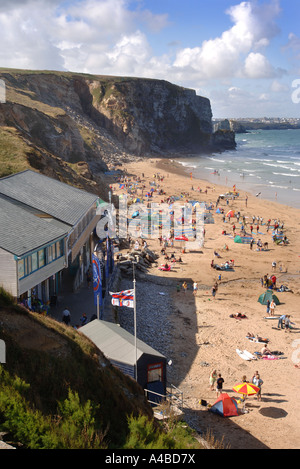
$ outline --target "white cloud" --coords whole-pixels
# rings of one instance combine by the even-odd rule
[[[286,93],[286,92],[290,93],[290,87],[287,85],[283,83],[281,83],[277,80],[274,80],[271,85],[270,88],[271,91],[275,93]]]
[[[247,57],[245,61],[243,72],[246,78],[270,78],[275,76],[276,72],[271,65],[265,56],[260,53],[251,52]]]
[[[198,76],[205,79],[238,76],[244,73],[247,77],[256,78],[269,76],[273,76],[274,72],[271,66],[263,55],[257,52],[252,52],[268,45],[270,41],[279,31],[274,20],[280,11],[278,0],[274,0],[268,5],[259,6],[254,2],[243,2],[230,8],[227,12],[234,24],[231,28],[226,31],[219,37],[204,42],[200,47],[182,49],[178,53],[173,65],[180,68],[189,67],[198,72]],[[256,74],[252,68],[255,61],[259,67],[259,70]],[[248,55],[244,67],[242,62],[245,55]]]
[[[149,32],[153,35],[164,29],[168,24],[168,14],[155,15],[149,10],[143,9],[143,1],[119,0],[0,0],[0,26],[1,34],[0,65],[4,67],[37,69],[68,70],[88,73],[135,76],[163,79],[201,91],[202,95],[210,97],[214,104],[218,96],[221,104],[229,99],[229,106],[234,105],[242,107],[245,102],[249,103],[265,93],[276,92],[278,96],[281,91],[280,82],[275,80],[267,90],[260,88],[249,95],[249,85],[257,79],[280,78],[283,72],[274,67],[268,59],[268,49],[273,39],[279,32],[276,22],[280,11],[279,0],[256,0],[242,1],[228,9],[226,13],[232,21],[232,26],[217,37],[202,42],[195,47],[180,48],[181,37],[171,38],[177,46],[170,51],[170,55],[155,55],[151,47]],[[286,49],[299,52],[299,39],[295,34],[291,34]],[[245,90],[243,90],[240,79],[245,81]],[[222,90],[219,95],[216,90],[216,85]]]

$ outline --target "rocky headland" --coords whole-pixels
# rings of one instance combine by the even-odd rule
[[[97,191],[102,198],[107,192],[107,184],[104,175],[110,169],[140,157],[158,156],[162,157],[178,154],[220,151],[235,147],[234,131],[224,129],[213,132],[211,104],[207,98],[196,95],[194,90],[183,88],[162,80],[88,75],[68,72],[34,71],[1,69],[0,78],[5,84],[6,97],[5,102],[0,104],[1,177],[30,167],[48,175],[93,192]]]

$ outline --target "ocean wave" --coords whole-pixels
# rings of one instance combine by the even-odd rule
[[[270,184],[271,187],[283,189],[289,189],[289,187],[288,186],[284,186],[272,184]]]
[[[300,177],[300,174],[283,173],[278,173],[282,176],[293,177]]]
[[[178,163],[185,167],[188,167],[196,169],[197,167],[197,165],[193,165],[190,163],[178,161],[180,162]]]
[[[214,161],[221,162],[225,162],[225,160],[212,157],[209,158],[209,159]]]
[[[283,165],[272,163],[263,163],[263,165],[268,166],[279,168],[291,170],[291,168],[289,166]]]

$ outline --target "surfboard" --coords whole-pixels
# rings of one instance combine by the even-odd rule
[[[264,319],[270,319],[273,320],[271,319],[275,320],[276,319],[277,320],[281,317],[279,316],[267,316],[269,317],[264,317]]]
[[[246,350],[243,350],[243,354],[251,360],[257,360],[257,357],[252,354]]]
[[[237,354],[244,360],[249,361],[252,359],[250,358],[244,354],[241,350],[237,349],[236,350]]]

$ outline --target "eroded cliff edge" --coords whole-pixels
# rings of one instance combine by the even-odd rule
[[[65,72],[10,70],[1,70],[0,77],[6,86],[6,102],[0,105],[1,148],[3,145],[3,136],[19,149],[20,145],[26,146],[25,157],[28,164],[42,172],[48,173],[63,180],[68,172],[79,178],[84,186],[84,181],[94,181],[95,186],[106,182],[97,180],[111,164],[124,163],[129,157],[153,155],[160,156],[173,153],[220,151],[235,147],[234,133],[229,131],[213,134],[211,102],[206,98],[197,96],[194,90],[183,88],[162,80],[88,75]]]

